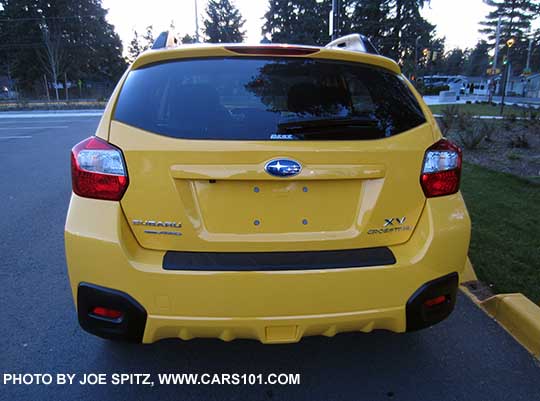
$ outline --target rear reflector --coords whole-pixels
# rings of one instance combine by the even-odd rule
[[[429,299],[424,302],[424,305],[427,307],[433,307],[442,304],[446,302],[447,298],[445,295],[442,295],[437,297]]]
[[[435,197],[453,194],[459,191],[462,160],[461,149],[448,140],[443,139],[439,141],[426,150],[420,182],[426,197]]]
[[[91,312],[93,315],[109,319],[118,319],[122,317],[123,313],[120,311],[103,307],[94,307]]]
[[[300,56],[313,54],[321,50],[317,48],[302,47],[298,46],[278,45],[268,45],[266,46],[230,46],[224,47],[228,50],[239,54],[256,55],[277,55],[292,56],[296,55]]]
[[[82,197],[117,201],[121,199],[128,185],[128,178],[121,150],[101,139],[96,137],[90,137],[76,145],[72,150],[71,155],[72,184],[73,192]]]

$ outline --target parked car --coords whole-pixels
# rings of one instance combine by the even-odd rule
[[[371,53],[361,42],[349,47],[351,39],[324,47],[281,45],[207,45],[175,46],[161,36],[155,48],[139,56],[115,88],[95,135],[76,145],[71,152],[73,190],[65,228],[66,257],[71,286],[81,328],[101,337],[148,343],[167,338],[215,337],[227,341],[237,338],[253,338],[265,343],[290,343],[311,335],[333,336],[338,332],[383,329],[399,332],[418,330],[443,320],[453,311],[460,275],[466,263],[471,224],[460,190],[461,150],[442,136],[429,109],[393,60]]]

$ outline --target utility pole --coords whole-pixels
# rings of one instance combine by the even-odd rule
[[[198,13],[197,0],[194,0],[195,10],[195,37],[196,43],[199,43],[199,34],[198,17]]]
[[[526,71],[530,71],[530,63],[532,48],[533,41],[532,36],[529,40],[529,43],[527,56],[526,67],[525,69]]]
[[[419,41],[421,37],[422,36],[417,36],[417,37],[415,41],[415,56],[414,63],[415,61],[414,67],[414,71],[415,81],[417,81],[418,77],[417,77],[418,59],[418,51]]]
[[[494,56],[493,69],[496,70],[497,66],[498,57],[500,41],[501,21],[501,16],[499,15],[497,26],[496,34],[496,38],[495,51]]]
[[[65,95],[66,101],[69,101],[68,87],[67,74],[68,73],[64,73],[64,79],[65,91]]]
[[[495,73],[497,66],[498,57],[500,41],[501,21],[501,15],[499,15],[498,20],[496,34],[496,40],[494,56],[493,64],[491,72],[492,78],[493,76],[492,80],[494,81]],[[490,85],[488,100],[490,104],[491,103],[496,87],[495,82],[493,82],[493,85]]]
[[[47,99],[48,102],[50,102],[50,97],[48,88],[48,84],[47,79],[45,73],[43,77],[44,79],[45,87]]]
[[[502,117],[504,111],[506,91],[509,79],[510,79],[511,68],[511,64],[510,57],[511,47],[514,45],[515,41],[513,38],[509,38],[506,43],[507,47],[507,59],[506,57],[507,62],[506,67],[502,89],[503,90],[502,94],[501,103],[500,114]]]
[[[332,20],[333,18],[332,24],[333,28],[332,35],[332,40],[334,40],[338,38],[340,34],[340,28],[339,24],[340,24],[339,18],[340,10],[340,0],[332,0]]]

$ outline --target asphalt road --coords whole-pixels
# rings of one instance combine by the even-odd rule
[[[432,328],[417,333],[401,334],[378,332],[367,334],[342,334],[332,338],[316,337],[303,339],[299,344],[266,346],[253,341],[194,340],[186,342],[170,340],[146,346],[113,343],[91,336],[79,329],[69,289],[63,250],[63,228],[70,192],[69,151],[72,145],[94,132],[98,117],[71,117],[8,119],[0,115],[0,375],[0,400],[141,400],[145,399],[222,400],[430,400],[490,400],[540,400],[540,368],[538,363],[500,327],[463,296],[458,299],[457,309],[448,320]],[[141,385],[4,385],[4,373],[110,373],[122,373],[284,373],[301,373],[301,385],[274,385],[157,385],[153,387]]]

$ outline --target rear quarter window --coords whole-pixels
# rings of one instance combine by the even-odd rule
[[[401,77],[385,70],[357,63],[295,58],[254,58],[235,57],[179,60],[150,65],[130,72],[119,95],[114,115],[115,120],[150,132],[175,138],[229,140],[356,140],[385,138],[407,131],[425,122],[425,118],[417,101]]]

